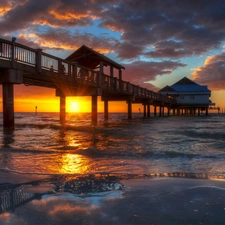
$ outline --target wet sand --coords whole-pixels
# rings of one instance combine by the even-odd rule
[[[35,180],[41,180],[47,178],[44,176],[33,176],[12,174],[1,172],[0,177],[1,196],[3,196],[5,190],[3,186],[7,183],[15,184],[22,183],[27,183],[18,187],[20,192],[32,194],[36,194],[34,198],[14,208],[3,210],[3,198],[1,198],[0,225],[47,225],[52,224],[57,225],[88,224],[92,225],[103,224],[111,225],[146,224],[146,225],[153,224],[174,224],[225,224],[225,182],[221,180],[198,179],[180,178],[159,178],[120,180],[119,182],[123,188],[113,189],[110,191],[76,194],[72,192],[65,192],[65,190],[57,191],[53,190],[53,184],[44,182],[33,185],[29,184]]]

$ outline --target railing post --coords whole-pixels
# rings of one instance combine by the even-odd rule
[[[102,85],[102,80],[104,72],[103,69],[104,65],[102,61],[100,63],[100,68],[98,76],[98,87],[101,87]]]
[[[71,69],[72,65],[72,64],[73,63],[68,63],[68,76],[72,76],[71,70],[72,71]]]
[[[14,68],[15,56],[15,43],[16,39],[14,36],[12,39],[12,45],[11,49],[12,47],[11,52],[11,68]]]
[[[122,76],[122,71],[120,68],[119,73],[119,87],[120,91],[123,91]]]
[[[116,92],[117,90],[117,78],[115,78],[117,77],[113,78],[113,88]]]
[[[127,82],[127,92],[129,95],[130,91],[130,82]]]
[[[75,61],[72,65],[72,75],[74,80],[77,81],[77,64]]]
[[[110,66],[110,90],[113,90],[113,83],[114,79],[113,81],[114,73],[113,66]]]
[[[62,60],[60,59],[58,59],[58,75],[62,75],[61,74],[63,70],[62,69],[63,64],[62,66]]]
[[[42,67],[42,49],[37,49],[36,52],[36,69],[37,73],[41,73]]]
[[[102,75],[100,71],[99,70],[97,77],[97,86],[100,87],[101,87],[101,81]]]

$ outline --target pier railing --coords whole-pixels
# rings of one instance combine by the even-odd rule
[[[10,189],[6,191],[0,191],[0,214],[9,210],[13,210],[12,211],[17,207],[27,202],[28,202],[36,197],[36,194],[32,193],[28,193],[24,191],[23,191],[19,188],[13,188],[15,189]]]
[[[11,62],[11,67],[14,68],[15,62],[28,65],[36,68],[37,73],[41,73],[43,69],[61,76],[61,78],[64,76],[70,76],[74,81],[96,87],[100,87],[102,90],[119,93],[127,95],[149,99],[154,101],[158,101],[166,103],[175,103],[175,100],[168,97],[144,88],[138,86],[122,80],[118,78],[103,74],[99,71],[93,70],[83,67],[76,63],[72,63],[65,60],[49,54],[45,53],[40,49],[34,49],[15,42],[15,38],[11,41],[0,39],[0,60],[7,60]]]

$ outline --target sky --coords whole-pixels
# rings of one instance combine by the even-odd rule
[[[103,54],[124,66],[123,75],[123,80],[145,87],[156,92],[167,85],[171,85],[184,77],[191,79],[201,85],[207,85],[211,92],[211,100],[216,103],[217,107],[225,108],[225,0],[110,0],[4,0],[0,0],[0,38],[8,39],[17,38],[16,42],[35,48],[41,48],[45,52],[52,54],[58,57],[65,58],[77,49],[83,44]],[[15,85],[15,111],[32,111],[37,104],[40,111],[59,111],[59,100],[53,89],[27,87],[23,85]],[[91,109],[90,98],[68,98],[67,105],[67,110],[77,110],[86,111]],[[119,103],[109,104],[109,111],[121,111],[126,110],[126,103]],[[99,110],[102,111],[102,105],[99,105]]]

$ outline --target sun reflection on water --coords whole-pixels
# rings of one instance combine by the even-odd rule
[[[88,166],[90,159],[89,161],[88,157],[83,156],[76,154],[71,154],[67,153],[69,154],[64,154],[61,159],[61,168],[59,168],[59,172],[63,174],[83,174],[87,172],[88,170]]]

